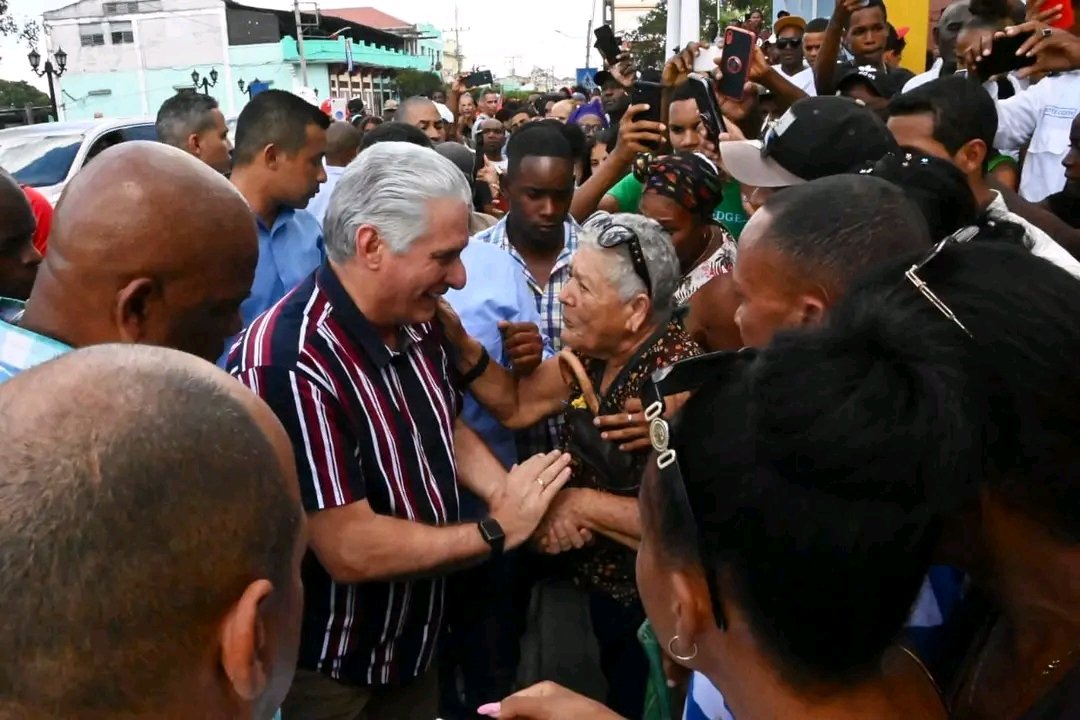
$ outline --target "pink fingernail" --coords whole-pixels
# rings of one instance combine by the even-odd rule
[[[489,703],[479,707],[477,710],[477,714],[489,717],[498,717],[501,710],[501,703]]]

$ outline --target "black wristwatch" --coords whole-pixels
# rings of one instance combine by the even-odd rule
[[[478,522],[478,528],[483,539],[491,548],[492,552],[492,556],[497,556],[503,553],[505,542],[505,534],[500,524],[493,518],[489,517]]]

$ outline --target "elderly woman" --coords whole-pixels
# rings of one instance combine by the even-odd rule
[[[684,324],[692,337],[707,350],[738,349],[742,344],[734,318],[738,303],[731,274],[736,256],[736,241],[725,228],[714,220],[714,210],[722,199],[723,182],[714,163],[701,153],[681,152],[672,155],[656,157],[641,156],[635,164],[633,172],[644,188],[639,207],[641,214],[655,220],[670,234],[679,259],[682,278],[675,294],[676,304],[690,307]]]
[[[568,123],[578,125],[587,137],[592,137],[599,131],[608,127],[608,121],[598,98],[590,102],[576,107],[569,117]]]
[[[563,354],[542,363],[533,373],[520,377],[488,361],[481,345],[464,334],[451,318],[445,319],[448,336],[460,349],[459,367],[475,397],[509,428],[523,428],[561,412],[567,420],[562,444],[575,455],[571,488],[560,493],[536,542],[549,551],[575,551],[569,559],[576,582],[587,591],[603,669],[609,684],[608,705],[629,716],[640,716],[648,663],[635,635],[645,617],[634,582],[634,553],[640,538],[637,496],[646,451],[627,453],[602,438],[592,419],[601,414],[626,416],[622,408],[628,399],[637,397],[652,372],[681,359],[697,355],[701,351],[672,316],[672,296],[681,273],[672,243],[657,223],[636,215],[618,214],[587,223],[579,237],[580,245],[572,260],[572,277],[559,296],[563,306]],[[596,534],[595,544],[584,548],[583,535]]]

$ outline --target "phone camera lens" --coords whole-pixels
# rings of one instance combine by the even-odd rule
[[[727,72],[730,74],[738,74],[742,68],[742,62],[740,58],[732,56],[727,59]]]

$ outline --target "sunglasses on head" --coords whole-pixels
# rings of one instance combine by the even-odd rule
[[[634,229],[611,222],[599,233],[598,242],[601,248],[609,249],[624,245],[628,247],[634,271],[644,283],[647,294],[651,295],[651,278],[639,239]]]
[[[802,44],[802,38],[781,38],[776,40],[775,46],[779,49],[783,49],[796,48]]]
[[[654,462],[661,482],[671,490],[673,500],[682,508],[681,517],[689,518],[698,541],[698,553],[704,569],[717,626],[723,631],[726,625],[715,575],[716,564],[702,532],[702,524],[689,497],[676,452],[671,446],[671,425],[663,416],[665,406],[664,397],[696,390],[709,380],[734,372],[735,368],[754,360],[758,354],[756,349],[747,348],[736,352],[713,352],[677,362],[654,372],[643,387],[641,398],[649,428],[650,441],[654,451]]]

